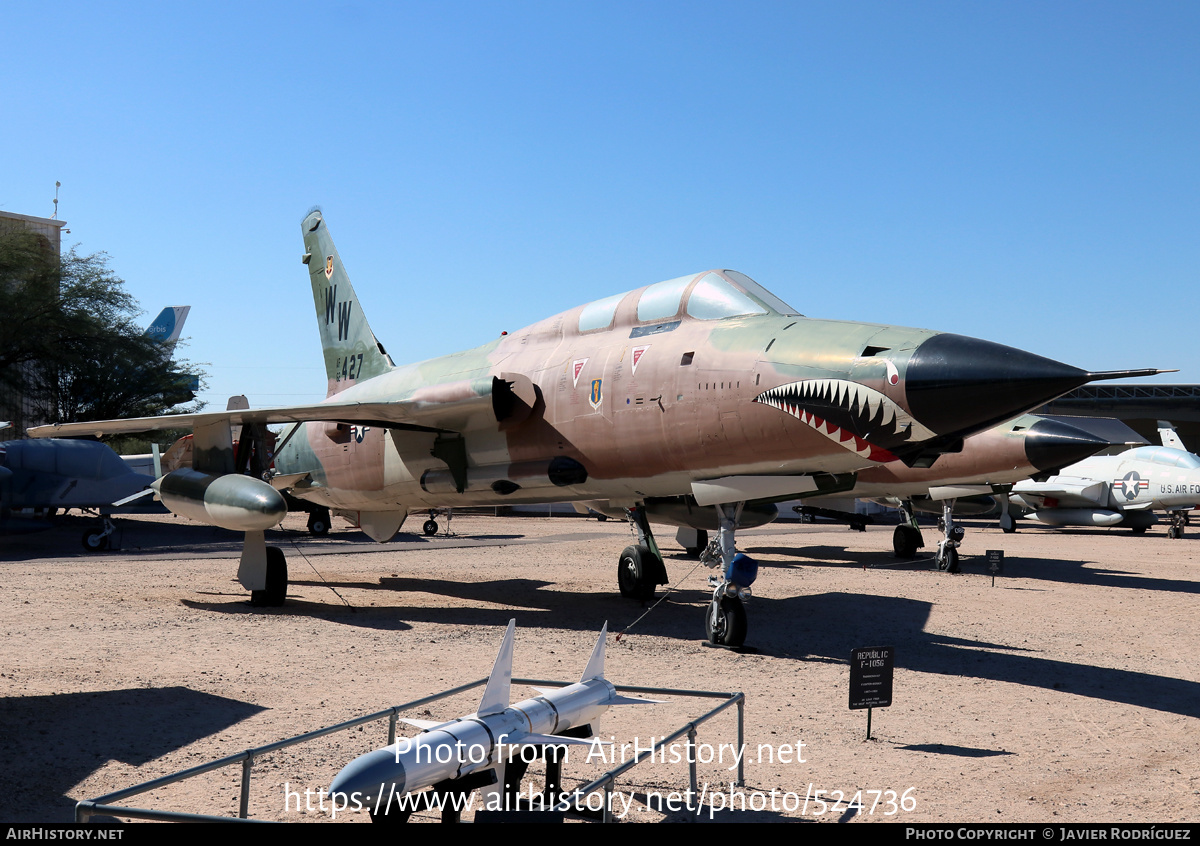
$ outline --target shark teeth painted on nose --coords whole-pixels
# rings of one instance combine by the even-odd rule
[[[934,435],[885,395],[855,382],[837,379],[818,379],[793,382],[763,391],[754,400],[785,412],[847,449],[871,461],[887,462],[897,459],[888,448],[910,441],[927,439]]]

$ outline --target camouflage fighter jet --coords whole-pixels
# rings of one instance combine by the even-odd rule
[[[1013,530],[1013,519],[1008,510],[1009,492],[1014,484],[1034,477],[1043,478],[1115,444],[1110,435],[1105,437],[1087,430],[1088,420],[1070,421],[1026,414],[966,439],[961,453],[943,455],[931,468],[911,468],[898,461],[859,471],[852,495],[900,509],[902,518],[893,535],[894,552],[899,557],[910,558],[925,544],[914,514],[917,509],[940,511],[939,529],[943,536],[938,542],[935,560],[940,570],[957,571],[958,548],[964,531],[953,519],[960,499],[982,497],[997,500],[1000,510],[1000,524],[1006,532]],[[1119,443],[1144,443],[1136,433],[1117,421],[1107,421],[1114,425],[1107,428],[1128,439]]]
[[[232,447],[231,426],[293,423],[278,445],[274,486],[306,501],[360,513],[361,527],[378,542],[392,539],[410,511],[434,507],[602,499],[628,510],[641,539],[618,559],[621,593],[644,599],[668,579],[646,516],[647,505],[673,501],[696,506],[718,529],[711,547],[720,570],[705,622],[712,642],[738,646],[746,636],[745,598],[757,566],[736,550],[735,533],[746,504],[851,484],[856,470],[899,459],[913,466],[928,466],[942,454],[959,450],[963,439],[1092,380],[1152,374],[1156,370],[1092,373],[1000,344],[925,330],[806,318],[748,277],[728,269],[695,273],[587,303],[476,348],[411,365],[396,366],[372,331],[318,209],[302,220],[305,254],[327,370],[328,398],[323,404],[40,427],[33,436],[92,435],[186,426],[194,428],[193,467],[173,471],[156,483],[163,503],[175,513],[246,533],[238,577],[259,604],[283,603],[288,574],[282,550],[266,547],[263,532],[283,518],[285,502],[273,486],[241,473],[250,456]]]

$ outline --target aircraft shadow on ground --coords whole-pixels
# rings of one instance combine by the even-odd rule
[[[1016,580],[1102,586],[1107,587],[1193,594],[1200,593],[1200,582],[1146,577],[1136,572],[1097,568],[1094,562],[1022,556],[1006,556],[1002,572],[997,575],[997,584],[1017,588]],[[852,551],[834,545],[798,547],[765,546],[747,547],[742,551],[754,556],[770,556],[799,559],[804,561],[759,561],[761,567],[794,569],[811,566],[841,568],[850,567],[863,569],[918,570],[936,569],[933,562],[934,546],[928,544],[913,560],[898,559],[889,552]],[[990,576],[983,547],[969,547],[960,548],[959,570],[965,575]]]
[[[804,660],[847,662],[852,648],[883,645],[896,647],[896,667],[926,674],[960,676],[1037,687],[1193,717],[1200,716],[1200,683],[1135,671],[1107,668],[1043,658],[1006,646],[958,638],[949,638],[924,631],[932,604],[917,600],[846,593],[830,593],[777,600],[754,600],[750,639],[761,652]]]
[[[229,593],[229,601],[213,602],[182,601],[188,608],[231,614],[307,615],[346,625],[384,631],[405,631],[416,621],[448,625],[505,626],[515,615],[518,625],[595,632],[608,620],[610,631],[618,631],[639,617],[648,605],[622,597],[614,590],[585,593],[555,589],[556,582],[527,579],[507,579],[477,582],[411,577],[386,577],[358,582],[306,580],[293,580],[292,586],[331,587],[327,601],[307,601],[289,597],[285,606],[278,608],[254,608],[243,594]],[[711,594],[707,588],[676,592],[639,626],[639,633],[694,640],[703,634],[702,606]],[[339,598],[342,590],[377,591],[380,597],[377,605],[348,605]],[[405,598],[417,594],[430,594],[463,603],[451,605],[441,601],[417,604]]]
[[[222,731],[264,709],[258,706],[181,687],[129,689],[0,699],[0,726],[4,726],[6,761],[0,784],[4,797],[4,816],[11,822],[72,822],[75,802],[95,796],[67,797],[68,791],[111,760],[138,767],[189,744]],[[236,784],[237,772],[233,771],[230,782]]]

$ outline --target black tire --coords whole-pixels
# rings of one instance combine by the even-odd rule
[[[915,557],[918,546],[917,535],[911,526],[901,525],[894,530],[893,537],[894,554],[900,558],[910,559]]]
[[[432,517],[424,522],[422,529],[425,536],[432,536],[436,534],[438,530],[438,524]]]
[[[706,635],[709,642],[715,645],[738,647],[743,646],[747,632],[747,617],[741,598],[727,596],[712,602],[706,612]]]
[[[310,512],[307,523],[308,531],[314,536],[323,536],[328,535],[331,527],[330,522],[330,515],[328,509],[321,509],[318,511]]]
[[[1016,528],[1015,524],[1010,526],[1002,527],[1002,531],[1007,534],[1016,533]]]
[[[618,567],[618,585],[622,596],[642,601],[653,598],[656,586],[652,572],[651,560],[654,555],[646,546],[628,546],[620,556]]]
[[[1183,537],[1183,533],[1181,528],[1176,526],[1171,526],[1168,530],[1168,539],[1178,539]]]
[[[102,527],[95,527],[97,528],[85,530],[82,536],[82,545],[85,550],[91,552],[100,552],[108,549],[109,545],[109,540]]]
[[[288,584],[288,575],[286,561],[283,551],[275,547],[267,547],[267,558],[266,589],[258,591],[251,591],[251,604],[258,607],[282,607],[285,603]]]
[[[609,519],[608,515],[604,514],[597,514],[595,519],[599,522],[605,522]]]
[[[698,558],[703,551],[708,546],[709,540],[708,534],[706,530],[698,530],[696,543],[696,547],[685,547],[685,553],[692,558]]]
[[[1131,529],[1133,534],[1138,535],[1145,534],[1149,528],[1146,526],[1136,526]]]
[[[959,572],[958,555],[956,547],[945,547],[942,558],[938,562],[939,569],[945,572],[952,573]]]

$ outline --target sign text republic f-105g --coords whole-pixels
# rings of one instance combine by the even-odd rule
[[[806,318],[749,278],[728,269],[696,273],[590,302],[474,349],[398,367],[373,335],[319,210],[301,222],[308,268],[327,370],[328,399],[317,405],[47,426],[30,431],[35,437],[100,434],[193,426],[193,467],[174,471],[157,483],[162,502],[174,512],[246,534],[238,577],[259,603],[281,604],[288,579],[282,550],[265,546],[263,531],[283,519],[285,502],[274,487],[242,473],[249,462],[247,437],[233,450],[232,426],[293,423],[277,448],[275,487],[318,505],[359,512],[362,529],[379,542],[392,539],[411,510],[436,507],[603,499],[628,511],[641,540],[619,558],[618,576],[621,593],[644,599],[668,579],[645,512],[663,504],[686,502],[702,523],[718,529],[707,557],[720,567],[706,626],[712,641],[739,646],[747,633],[743,603],[757,568],[735,549],[735,534],[744,505],[851,487],[856,470],[898,459],[919,467],[960,448],[963,439],[1092,380],[1154,374],[1154,370],[1096,374],[989,341],[926,330]]]

